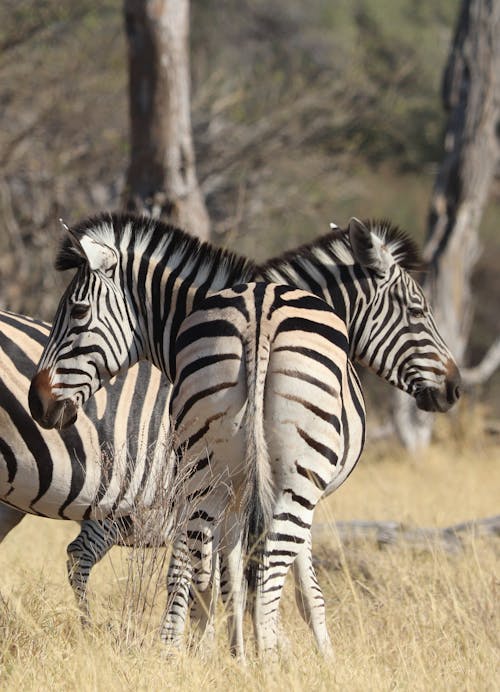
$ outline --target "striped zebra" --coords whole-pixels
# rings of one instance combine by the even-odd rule
[[[84,402],[115,372],[128,366],[140,357],[150,358],[171,377],[175,372],[175,338],[184,317],[204,294],[199,288],[199,257],[178,250],[178,231],[155,238],[154,224],[115,217],[103,217],[85,223],[74,231],[62,252],[62,264],[78,266],[78,272],[61,302],[51,336],[30,391],[30,407],[35,418],[46,425],[65,424],[74,420],[78,406]],[[359,294],[353,313],[359,320],[357,333],[352,334],[353,319],[349,325],[349,337],[354,339],[354,353],[382,376],[415,396],[419,405],[429,410],[446,410],[459,394],[456,366],[438,334],[421,292],[404,269],[404,262],[410,259],[413,248],[400,234],[368,228],[354,221],[338,240],[338,263],[344,264],[337,273],[348,283],[357,282]],[[289,564],[295,560],[309,605],[313,600],[310,594],[315,582],[308,538],[301,551],[295,551]],[[349,444],[333,477],[324,481],[322,492],[331,491],[345,479],[352,467]],[[271,607],[261,600],[256,610],[272,618],[269,633],[260,644],[261,649],[274,648],[276,636],[277,598]],[[316,267],[309,263],[316,286],[326,274],[337,275],[322,245],[317,252],[326,265],[317,277]],[[314,628],[324,603],[307,614]],[[391,331],[390,349],[379,340],[388,327]],[[344,434],[349,435],[351,421],[346,419],[339,425]],[[172,272],[182,258],[185,262],[173,280]],[[361,406],[357,418],[363,419]],[[376,343],[379,353],[372,352]],[[256,619],[258,627],[263,616]]]
[[[247,573],[252,587],[275,576],[274,569],[284,577],[295,559],[295,576],[301,614],[312,627],[322,653],[332,653],[325,622],[311,616],[316,598],[322,597],[312,566],[310,530],[314,508],[324,491],[324,483],[314,483],[304,492],[304,482],[340,472],[332,466],[334,457],[348,467],[355,464],[364,440],[364,406],[360,383],[348,357],[348,342],[345,324],[326,302],[314,295],[290,286],[266,283],[250,283],[206,297],[184,321],[176,343],[176,374],[170,406],[181,463],[196,464],[196,470],[183,485],[182,503],[187,512],[187,539],[192,553],[191,568],[198,577],[198,589],[207,588],[212,572],[200,558],[199,540],[214,546],[214,552],[220,551],[223,567],[223,592],[229,596],[229,629],[232,652],[243,658],[244,654],[242,621],[245,601],[244,563],[241,554],[251,555]],[[187,592],[168,609],[171,619],[164,624],[171,641],[180,636],[186,615]],[[254,613],[258,650],[266,651],[265,633],[261,625],[261,599],[256,598]],[[280,546],[269,554],[267,547],[257,548],[260,536],[274,537],[290,538],[292,545]],[[181,584],[186,589],[191,575],[189,569]],[[350,419],[349,437],[341,431]],[[305,587],[312,575],[315,591]],[[190,510],[193,497],[198,501],[195,512]],[[205,585],[199,576],[204,571]]]
[[[134,535],[131,517],[96,520],[89,519],[95,512],[101,500],[109,507],[118,506],[130,489],[134,476],[140,477],[142,486],[147,477],[158,473],[163,466],[169,431],[168,402],[170,391],[169,385],[158,370],[143,362],[118,378],[91,401],[74,426],[65,430],[42,430],[34,423],[28,408],[29,383],[48,337],[50,325],[25,316],[0,311],[0,502],[0,542],[28,513],[55,519],[73,519],[81,522],[81,532],[68,546],[68,576],[84,619],[88,620],[87,584],[91,569],[114,545],[133,545]]]
[[[101,467],[99,496],[110,492],[112,479],[121,465],[147,462],[146,453],[163,466],[169,435],[168,405],[170,386],[160,372],[145,362],[140,363],[95,396],[74,426],[62,431],[40,429],[34,422],[28,410],[29,383],[50,331],[50,325],[23,315],[0,311],[0,543],[29,514],[56,519],[75,519],[81,521],[80,533],[67,547],[67,568],[69,581],[82,614],[82,621],[87,624],[90,619],[87,588],[91,570],[115,545],[126,547],[160,546],[168,535],[162,515],[148,517],[151,527],[137,526],[130,516],[94,520],[84,518],[92,514],[97,497],[92,499],[87,490],[77,497],[85,469]],[[200,622],[201,630],[207,625],[206,606],[191,597],[192,619]],[[170,569],[175,570],[179,557],[174,553]],[[155,473],[154,469],[144,467],[144,473]],[[110,468],[110,463],[118,454],[119,460]],[[51,496],[46,494],[51,486]]]
[[[270,284],[267,305],[254,287],[229,291],[208,298],[185,320],[177,342],[177,377],[171,400],[172,419],[183,431],[179,441],[197,456],[205,445],[212,472],[225,463],[230,470],[252,446],[248,438],[260,422],[242,420],[243,402],[264,421],[263,450],[274,475],[274,503],[271,521],[262,524],[254,534],[265,536],[260,549],[261,563],[257,571],[254,617],[259,651],[275,650],[278,642],[278,604],[288,566],[296,565],[297,599],[323,653],[332,651],[325,622],[324,602],[312,565],[310,529],[314,507],[321,496],[332,492],[347,478],[358,460],[364,441],[364,404],[355,371],[336,354],[337,388],[325,376],[326,352],[311,349],[307,333],[300,333],[301,313],[298,301],[288,318],[290,343],[279,348],[281,359],[273,363],[273,344],[267,326],[281,305],[275,294],[286,295],[286,287]],[[322,239],[268,263],[258,270],[265,278],[308,289],[335,306],[347,331],[346,356],[358,360],[394,385],[414,396],[420,409],[446,412],[460,396],[460,377],[455,362],[439,334],[422,291],[407,271],[420,263],[417,247],[401,232],[386,222],[369,224],[353,219],[346,231],[336,229]],[[249,362],[242,346],[249,331],[258,343],[264,340],[263,353],[255,359],[253,377],[264,386],[264,403],[241,377],[241,362]],[[199,537],[211,508],[228,504],[209,497],[200,521],[199,509],[189,531]],[[235,599],[233,644],[239,652],[242,647],[242,598]],[[241,557],[225,558],[229,571],[233,562],[240,566],[227,575],[236,594],[241,583]],[[191,480],[187,492],[193,495],[209,485],[207,474],[202,472]],[[322,315],[307,328],[316,335],[324,333]],[[345,405],[342,413],[325,394],[325,387]],[[217,421],[217,435],[210,425],[210,439],[202,436],[208,421]],[[245,522],[232,517],[227,524],[244,526],[237,534],[241,543]],[[246,433],[235,453],[235,438],[243,427]],[[242,490],[232,488],[236,497]]]
[[[207,293],[251,278],[255,272],[254,264],[231,252],[200,242],[182,231],[148,218],[109,214],[85,222],[73,231],[72,241],[64,243],[57,262],[59,270],[79,268],[79,272],[68,289],[67,295],[83,272],[92,283],[98,274],[105,288],[111,285],[110,276],[113,272],[113,258],[108,254],[105,258],[102,272],[91,271],[92,262],[99,258],[101,246],[92,239],[94,232],[114,244],[115,232],[123,254],[124,264],[117,265],[117,286],[125,285],[130,276],[136,275],[142,280],[161,278],[161,294],[157,289],[149,295],[141,290],[128,296],[131,308],[148,313],[150,303],[155,306],[168,306],[168,313],[162,326],[166,341],[174,338],[182,319],[191,309],[194,300],[199,300]],[[48,429],[52,427],[62,428],[75,421],[75,408],[66,405],[51,407],[50,416],[36,417],[42,406],[32,387],[29,397],[31,410],[41,426]],[[93,384],[84,383],[84,395],[78,403],[89,398],[92,387],[99,388],[104,380],[112,376],[108,364],[117,372],[129,366],[132,362],[125,351],[121,353],[125,358],[124,363],[107,363],[106,347],[98,349],[106,374],[102,381],[95,361],[85,354],[86,348],[84,343],[82,350],[84,362],[92,368]],[[157,325],[150,325],[151,331],[143,342],[139,331],[137,350],[144,345],[149,359],[168,375],[173,360],[154,343],[158,330]],[[99,497],[98,508],[93,510],[94,515],[104,519],[111,510],[114,516],[126,514],[127,506],[124,500],[113,506],[106,505]],[[184,548],[181,540],[176,546],[167,581],[167,586],[174,584],[178,561],[182,563]],[[124,338],[131,315],[128,307],[125,312],[117,312],[118,321],[114,325],[118,339]],[[78,301],[71,306],[72,317],[81,325],[86,319],[85,305]],[[198,608],[196,617],[202,620],[202,629],[207,620],[204,608]],[[136,250],[135,260],[128,257],[127,243]],[[155,498],[148,495],[140,499],[145,507]],[[85,260],[87,248],[93,258],[89,265]],[[52,330],[57,332],[60,327],[57,316]],[[164,265],[160,260],[165,252],[168,262]],[[117,258],[120,249],[116,248],[111,254]],[[80,244],[79,235],[83,240],[84,247]],[[97,250],[97,256],[92,255],[92,250]],[[154,488],[154,480],[149,485]],[[153,277],[147,276],[152,271]]]

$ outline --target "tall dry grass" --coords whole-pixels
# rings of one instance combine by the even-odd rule
[[[340,547],[334,532],[316,548],[319,575],[327,599],[329,626],[336,652],[336,662],[325,662],[316,654],[309,632],[298,616],[288,584],[281,613],[289,641],[279,663],[266,665],[254,660],[250,647],[249,664],[243,669],[226,651],[222,609],[217,624],[217,644],[214,650],[167,657],[155,634],[166,597],[162,586],[152,613],[129,621],[125,637],[122,625],[124,614],[123,599],[134,600],[128,567],[141,562],[132,551],[117,548],[95,569],[91,579],[91,603],[94,626],[83,631],[65,576],[64,547],[77,531],[74,524],[29,518],[5,540],[0,549],[0,689],[5,690],[154,690],[158,689],[271,690],[498,690],[499,639],[498,576],[498,538],[465,537],[463,551],[447,555],[434,546],[423,552],[404,545],[380,550],[370,543]],[[445,526],[461,520],[478,518],[497,513],[500,482],[500,448],[477,440],[461,440],[457,434],[453,443],[435,445],[423,461],[413,460],[383,445],[371,448],[344,487],[320,507],[317,519],[397,519],[416,526]]]

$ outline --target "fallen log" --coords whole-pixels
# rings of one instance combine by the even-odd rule
[[[455,553],[463,549],[464,545],[462,535],[468,533],[475,536],[500,537],[500,514],[487,518],[462,522],[444,528],[428,527],[409,527],[399,521],[373,521],[355,520],[313,524],[312,531],[314,540],[323,540],[327,537],[337,536],[342,543],[347,544],[362,540],[372,540],[381,548],[389,545],[406,544],[411,546],[418,550],[431,550],[439,547],[446,552]]]

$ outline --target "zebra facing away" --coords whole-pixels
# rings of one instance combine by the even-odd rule
[[[175,340],[183,319],[193,305],[200,305],[206,291],[200,290],[200,277],[215,273],[213,262],[201,261],[184,236],[152,222],[139,221],[126,217],[101,217],[80,225],[63,249],[60,264],[78,267],[77,273],[61,302],[51,335],[30,390],[30,408],[35,418],[47,427],[72,423],[78,408],[113,374],[144,356],[150,359],[172,378],[175,372]],[[367,227],[353,220],[347,232],[336,232],[327,242],[319,241],[317,248],[295,265],[288,257],[282,263],[290,262],[288,283],[309,282],[320,295],[338,300],[348,328],[349,349],[384,378],[415,396],[419,406],[428,410],[446,410],[459,395],[459,377],[455,364],[437,332],[420,289],[403,268],[412,257],[413,246],[388,228]],[[303,538],[301,550],[285,548],[289,554],[277,578],[273,564],[263,566],[269,573],[257,580],[256,623],[260,649],[267,650],[276,647],[279,593],[288,566],[294,561],[305,591],[306,612],[320,643],[327,641],[323,602],[315,605],[307,590],[315,588],[309,538]],[[329,440],[317,446],[313,437],[309,449],[323,448],[325,458],[333,459],[330,476],[297,473],[308,488],[320,484],[322,493],[334,490],[347,476],[357,458],[347,440],[346,453],[328,452]],[[338,424],[342,435],[350,440],[350,430],[363,425],[363,410],[360,405],[355,416],[341,418]],[[219,367],[220,359],[218,352],[203,362],[203,370]],[[273,589],[278,596],[269,602],[264,585],[276,579]],[[233,593],[237,592],[238,576],[228,565]],[[228,459],[228,473],[239,467],[235,459]],[[206,413],[206,430],[211,432],[212,417]],[[281,534],[270,530],[265,541]],[[196,394],[197,399],[208,397],[209,391]],[[309,536],[308,519],[301,528]],[[191,357],[196,361],[196,338]],[[213,328],[229,324],[223,320]],[[272,264],[266,270],[279,271]],[[223,358],[229,366],[232,356]],[[208,247],[208,260],[214,254]]]
[[[363,444],[364,404],[354,371],[346,365],[346,383],[336,391],[346,408],[336,418],[333,402],[321,403],[325,385],[325,352],[313,351],[299,330],[289,332],[291,343],[280,352],[285,363],[273,364],[268,340],[253,376],[260,382],[265,381],[265,406],[247,386],[248,408],[263,413],[269,461],[274,481],[274,508],[271,521],[255,533],[264,535],[254,615],[259,650],[272,650],[277,646],[279,598],[288,566],[294,563],[296,582],[302,585],[297,600],[311,624],[321,651],[330,652],[330,643],[325,623],[324,602],[312,567],[310,526],[312,512],[320,495],[330,493],[344,481],[354,467]],[[337,307],[348,333],[348,355],[375,370],[377,374],[415,397],[418,406],[424,410],[447,411],[460,396],[460,378],[455,362],[439,334],[423,294],[406,269],[419,263],[417,248],[403,234],[385,223],[370,226],[353,219],[347,231],[335,230],[326,237],[259,268],[263,277],[309,288]],[[218,442],[212,446],[204,439],[212,469],[224,463],[235,469],[234,430],[240,431],[241,408],[229,404],[244,396],[238,366],[243,357],[241,345],[253,319],[256,340],[263,339],[273,309],[255,306],[260,302],[250,290],[246,301],[230,290],[203,301],[185,321],[177,341],[177,379],[171,399],[172,419],[181,430],[180,441],[199,454],[196,445],[208,421],[215,421],[227,433],[209,436]],[[241,652],[242,642],[241,600],[235,606],[233,645]],[[190,479],[189,493],[196,493],[208,484],[202,473]],[[194,537],[203,531],[199,508],[190,529]],[[202,520],[213,513],[218,504],[208,497]],[[229,590],[237,591],[242,575],[234,569]],[[228,569],[242,562],[233,555],[225,560]],[[238,453],[252,448],[246,438]],[[277,313],[279,301],[275,298],[269,303]],[[342,359],[337,355],[334,361],[342,373]],[[293,360],[299,355],[305,357],[301,367]],[[313,329],[321,335],[321,317]],[[238,523],[233,516],[228,525]],[[300,316],[297,303],[295,318]]]
[[[168,432],[168,417],[165,412],[168,400],[169,385],[157,370],[142,362],[125,376],[121,376],[89,403],[75,425],[63,431],[41,429],[34,424],[28,410],[28,387],[50,330],[50,325],[26,316],[0,311],[0,471],[0,543],[27,513],[57,519],[74,519],[81,522],[81,532],[68,546],[68,575],[85,623],[89,620],[87,585],[92,567],[115,545],[133,546],[136,539],[143,545],[146,539],[142,532],[135,537],[131,517],[86,519],[98,510],[98,516],[105,516],[111,499],[117,507],[132,479],[129,472],[134,466],[146,463],[146,453],[163,465],[163,451],[167,444]],[[209,608],[195,599],[192,615],[202,632]],[[250,263],[242,263],[242,277],[254,271]],[[175,573],[177,563],[175,554],[170,569]],[[158,520],[158,531],[164,530],[161,516]],[[157,546],[162,536],[155,536],[151,541]],[[111,468],[110,460],[119,457]],[[156,473],[153,467],[147,472],[151,475]]]
[[[183,497],[188,513],[192,497],[197,497],[197,505],[187,522],[187,536],[192,552],[192,566],[202,572],[199,556],[200,537],[221,552],[223,592],[229,594],[231,651],[244,657],[242,622],[245,597],[242,554],[252,554],[248,572],[251,585],[266,584],[276,570],[283,579],[294,560],[298,605],[305,620],[312,626],[322,653],[332,653],[325,623],[320,614],[311,615],[316,599],[323,598],[312,565],[310,533],[313,511],[333,473],[348,473],[360,454],[364,437],[364,403],[357,375],[348,359],[348,344],[345,324],[323,300],[307,292],[284,285],[256,283],[231,288],[206,298],[183,322],[176,344],[176,379],[173,388],[171,410],[181,464],[198,460],[197,468],[184,485]],[[174,642],[181,636],[186,616],[187,594],[180,593],[169,612],[163,636]],[[254,618],[259,651],[267,651],[266,634],[261,625],[262,598],[256,596]],[[211,570],[205,567],[205,584],[198,573],[199,589],[209,584]],[[253,547],[260,535],[267,537],[262,552]],[[269,587],[279,601],[281,585]],[[277,542],[271,555],[267,541]],[[182,583],[187,590],[189,570]],[[343,433],[349,419],[349,436]]]
[[[99,393],[73,427],[63,431],[40,429],[34,422],[28,410],[29,383],[49,333],[50,325],[25,316],[0,311],[0,502],[0,542],[28,513],[56,519],[74,519],[82,523],[80,534],[68,546],[68,575],[84,618],[88,620],[87,583],[92,566],[103,557],[113,545],[132,545],[134,539],[131,518],[89,520],[100,499],[118,506],[122,497],[131,491],[134,479],[149,476],[158,472],[158,467],[163,467],[169,432],[168,403],[170,388],[160,372],[144,362],[118,378],[104,391]]]

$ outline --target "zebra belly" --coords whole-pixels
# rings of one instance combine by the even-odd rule
[[[337,465],[338,472],[325,489],[325,495],[331,494],[345,481],[356,466],[364,446],[366,424],[364,399],[361,384],[354,367],[349,360],[344,374],[342,388],[343,392],[342,403],[342,424],[344,448],[343,456]]]

